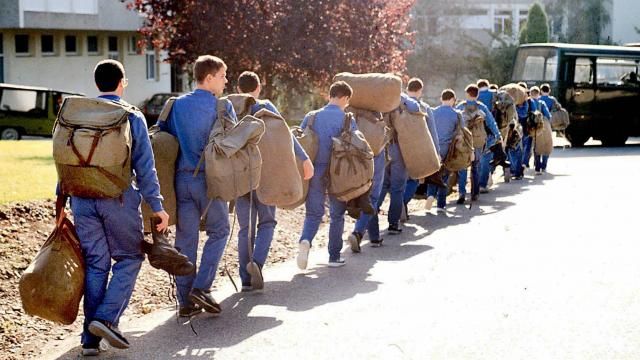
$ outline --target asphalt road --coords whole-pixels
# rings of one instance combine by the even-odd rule
[[[110,349],[103,359],[291,359],[452,359],[640,359],[640,237],[638,233],[638,185],[640,178],[640,143],[634,138],[626,148],[610,148],[556,149],[549,163],[549,173],[539,177],[527,172],[526,180],[499,185],[490,194],[484,195],[473,209],[450,204],[447,214],[416,212],[401,236],[386,236],[384,248],[363,247],[363,253],[352,255],[345,245],[346,266],[338,269],[326,268],[326,249],[313,249],[309,271],[300,273],[292,262],[265,270],[266,290],[259,294],[234,294],[230,286],[215,294],[224,309],[221,318],[201,316],[193,320],[196,336],[188,325],[177,322],[173,312],[165,309],[121,326],[133,345],[128,351]],[[75,359],[79,351],[75,338],[46,350],[48,359]]]

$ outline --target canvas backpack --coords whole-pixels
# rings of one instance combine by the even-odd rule
[[[332,138],[333,142],[331,156],[328,170],[329,180],[329,194],[334,196],[339,200],[345,202],[354,199],[367,192],[371,186],[374,169],[373,152],[370,147],[363,134],[358,130],[351,130],[351,122],[354,114],[346,113],[344,119],[343,125],[340,136]]]
[[[309,112],[307,123],[304,129],[298,126],[294,127],[290,130],[307,154],[310,160],[314,163],[317,153],[318,153],[319,143],[318,137],[314,129],[314,127],[317,111]],[[310,180],[302,180],[303,188],[302,196],[290,205],[282,206],[285,209],[293,209],[305,203],[308,192],[309,184]],[[303,161],[297,158],[296,159],[299,174],[302,179],[304,176]]]
[[[458,122],[444,162],[445,169],[451,172],[457,172],[464,169],[467,169],[474,159],[473,134],[463,124],[462,114],[458,113]]]
[[[259,185],[262,162],[258,143],[265,130],[265,126],[263,121],[253,116],[247,115],[237,123],[232,119],[227,111],[227,105],[231,102],[226,98],[219,98],[217,105],[217,119],[210,134],[209,139],[199,163],[194,173],[194,178],[198,173],[202,162],[204,162],[207,188],[207,196],[211,199],[218,199],[224,201],[231,201],[256,189]]]
[[[383,118],[382,114],[379,112],[371,111],[352,107],[348,107],[347,111],[352,113],[355,117],[358,129],[362,132],[370,146],[375,156],[380,154],[390,140],[390,130]]]
[[[479,109],[477,105],[473,105],[465,103],[463,113],[462,115],[466,126],[471,132],[473,137],[473,147],[477,149],[483,149],[486,143],[487,137],[487,133],[485,127],[485,123],[486,115]]]
[[[533,106],[533,101],[530,99],[528,99],[528,112],[526,124],[525,129],[524,129],[529,136],[534,136],[536,129],[543,124],[544,120],[542,112],[539,110],[532,110]]]
[[[57,171],[61,194],[89,198],[117,198],[131,185],[131,160],[132,138],[130,124],[128,117],[138,109],[126,103],[97,98],[69,97],[63,103],[53,128],[53,156]]]
[[[292,137],[289,127],[283,117],[266,109],[261,109],[253,115],[265,123],[265,131],[258,144],[262,160],[262,166],[259,185],[256,192],[261,203],[273,206],[285,206],[293,204],[303,196],[303,190],[302,177],[298,170]]]
[[[562,107],[558,100],[552,97],[554,103],[551,110],[550,108],[551,114],[551,126],[553,131],[562,131],[566,130],[570,123],[570,117],[568,111]]]
[[[426,119],[427,113],[421,108],[419,112],[413,112],[409,111],[404,103],[401,103],[398,114],[390,116],[397,141],[408,173],[410,178],[415,179],[425,178],[437,172],[440,168],[440,159],[433,140],[428,128]]]
[[[179,144],[177,139],[171,134],[161,130],[158,125],[154,125],[149,130],[149,136],[153,152],[155,166],[160,187],[161,194],[163,198],[162,204],[164,209],[169,215],[169,226],[177,224],[177,203],[175,189],[175,179],[176,163],[179,152]],[[151,232],[149,219],[153,216],[153,212],[150,206],[144,200],[142,204],[142,209],[144,228],[144,232]],[[166,102],[158,118],[158,121],[167,121],[167,120],[177,97],[171,97]]]

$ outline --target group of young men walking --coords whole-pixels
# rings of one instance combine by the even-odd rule
[[[132,164],[131,185],[119,199],[95,199],[72,197],[71,204],[86,266],[86,283],[84,307],[85,319],[82,341],[83,355],[99,355],[101,338],[117,348],[127,348],[130,344],[117,328],[120,317],[127,306],[144,256],[140,248],[143,238],[143,221],[140,210],[141,200],[145,200],[159,219],[158,231],[166,230],[169,216],[164,210],[151,145],[142,113],[136,112],[129,115],[133,144],[131,151]],[[201,158],[219,114],[218,103],[227,83],[226,64],[217,57],[206,55],[198,58],[192,67],[197,89],[176,99],[168,117],[158,122],[159,128],[177,138],[180,150],[176,164],[175,182],[177,213],[175,246],[198,267],[193,274],[176,277],[180,316],[189,317],[205,311],[215,316],[222,311],[210,293],[230,234],[228,202],[208,199],[204,166]],[[440,160],[445,159],[465,107],[480,108],[489,134],[486,147],[475,149],[475,159],[471,165],[471,199],[475,201],[490,185],[491,168],[489,146],[503,140],[492,113],[494,91],[484,79],[466,88],[466,99],[458,104],[455,92],[449,89],[442,91],[440,106],[432,108],[421,100],[424,83],[415,77],[408,82],[407,94],[402,94],[401,107],[412,112],[423,112]],[[345,110],[352,95],[352,89],[346,82],[336,81],[330,87],[328,104],[313,113],[314,122],[308,114],[300,124],[303,129],[310,126],[318,137],[318,151],[313,162],[293,137],[295,155],[303,164],[303,178],[309,182],[304,225],[300,236],[297,263],[300,269],[308,268],[308,255],[325,213],[328,185],[327,174],[334,138],[339,137],[345,123]],[[390,198],[387,235],[402,233],[401,219],[421,180],[410,179],[396,137],[392,136],[386,148],[374,158],[374,172],[369,198],[375,212],[361,214],[347,239],[353,252],[361,252],[361,242],[367,232],[371,247],[380,247],[383,241],[377,215],[388,193]],[[266,262],[276,226],[276,208],[261,203],[254,192],[238,198],[234,204],[239,223],[238,244],[242,291],[248,292],[263,289],[262,268]],[[118,61],[106,60],[99,62],[94,71],[95,81],[103,99],[124,103],[122,96],[127,83],[123,66]],[[341,255],[347,204],[328,194],[329,214],[328,266],[337,268],[346,264]],[[259,99],[261,89],[260,78],[254,72],[244,72],[238,80],[238,92],[259,100],[251,107],[249,116],[263,109],[280,114],[272,102]],[[523,128],[531,108],[540,109],[548,119],[547,104],[553,102],[547,85],[532,89],[530,99],[516,109]],[[446,184],[450,174],[442,170],[440,184],[428,184],[426,209],[437,199],[437,211],[444,211],[448,192]],[[531,139],[525,135],[520,148],[509,151],[514,175],[521,178],[531,152]],[[457,172],[459,183],[459,203],[465,203],[467,169]],[[536,171],[545,171],[548,157],[535,156]],[[198,263],[199,233],[203,223],[206,240]],[[229,103],[225,115],[237,121],[235,109]],[[258,271],[249,271],[251,261],[258,265]],[[357,123],[351,120],[351,130],[357,129]],[[249,259],[249,243],[254,251]]]

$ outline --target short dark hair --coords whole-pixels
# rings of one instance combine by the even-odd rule
[[[102,92],[112,92],[116,90],[120,81],[125,78],[125,73],[123,65],[119,61],[109,59],[98,62],[94,69],[94,79],[98,89]]]
[[[351,97],[353,92],[351,86],[347,83],[343,81],[338,81],[333,83],[330,87],[329,92],[330,98],[334,98]]]
[[[446,89],[442,91],[441,95],[441,99],[444,101],[448,101],[456,98],[456,94],[455,94],[454,90],[450,89]]]
[[[476,85],[480,88],[487,87],[489,87],[489,81],[485,79],[482,79],[478,80]]]
[[[223,60],[215,56],[209,55],[201,55],[195,60],[193,67],[193,74],[197,82],[200,83],[204,81],[208,74],[215,75],[221,69],[227,67]]]
[[[407,90],[411,92],[415,92],[420,90],[423,89],[424,85],[422,80],[418,78],[412,78],[408,81]]]
[[[540,88],[536,86],[535,86],[530,89],[531,96],[532,95],[540,94]]]
[[[549,84],[545,83],[540,86],[540,90],[545,93],[549,93],[551,92],[551,88]]]
[[[474,84],[470,84],[465,88],[465,92],[472,97],[478,97],[479,91],[478,86]]]
[[[238,77],[238,86],[240,91],[244,93],[249,93],[255,91],[258,87],[260,83],[260,79],[258,75],[254,72],[250,71],[245,71]]]
[[[489,89],[494,90],[499,90],[499,86],[496,84],[490,84],[489,87]]]
[[[528,90],[528,86],[526,82],[518,82],[518,85],[522,87],[527,90]]]

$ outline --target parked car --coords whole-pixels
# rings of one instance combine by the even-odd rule
[[[84,96],[83,94],[45,88],[0,83],[0,140],[19,140],[23,136],[27,135],[44,136],[51,136],[53,125],[59,110],[65,98],[71,96]]]
[[[156,93],[146,100],[141,104],[140,108],[146,119],[148,127],[150,127],[156,123],[159,116],[167,100],[171,97],[176,97],[181,95],[178,93]]]
[[[512,81],[524,81],[531,85],[547,82],[551,85],[553,94],[570,114],[571,122],[566,131],[567,138],[573,146],[582,146],[591,137],[602,141],[605,146],[623,146],[629,136],[640,136],[640,114],[636,109],[640,99],[640,47],[563,44],[529,44],[520,46],[515,58]]]

